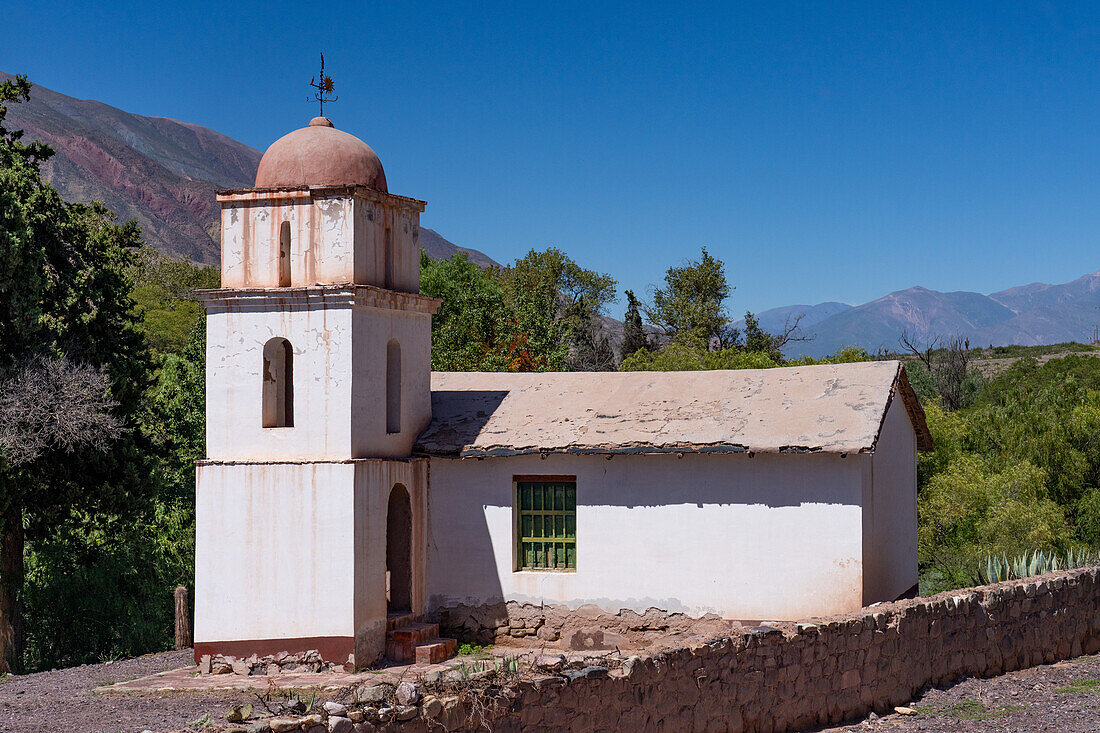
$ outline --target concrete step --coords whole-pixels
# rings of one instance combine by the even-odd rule
[[[387,615],[387,621],[386,630],[390,631],[422,620],[417,615],[410,613],[391,613]]]
[[[449,659],[456,653],[457,641],[452,638],[436,638],[425,644],[415,646],[415,664],[420,665],[437,664]]]
[[[387,641],[402,642],[412,642],[415,644],[422,644],[439,636],[439,626],[435,623],[429,623],[413,622],[393,629],[386,634]]]

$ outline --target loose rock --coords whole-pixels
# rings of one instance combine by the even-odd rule
[[[298,718],[275,717],[268,720],[268,725],[273,733],[287,733],[301,728],[300,722]]]
[[[356,689],[355,694],[355,701],[359,703],[380,703],[386,700],[393,689],[391,685],[379,684],[378,685],[362,686]]]
[[[442,711],[443,707],[442,703],[438,698],[429,695],[424,697],[421,706],[422,712],[425,718],[434,719],[438,717]]]
[[[327,701],[323,704],[323,708],[328,715],[333,716],[345,716],[347,712],[347,707],[340,703],[333,701]]]
[[[535,666],[543,670],[550,672],[559,672],[564,666],[566,658],[562,655],[541,655],[535,659]]]
[[[334,715],[329,717],[328,722],[328,729],[329,733],[351,733],[354,727],[352,721],[348,718]]]
[[[416,704],[421,699],[421,693],[419,687],[414,683],[406,681],[399,684],[396,689],[395,697],[399,705],[407,706]]]

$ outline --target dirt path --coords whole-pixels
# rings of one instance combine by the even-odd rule
[[[173,652],[106,664],[93,665],[5,679],[0,685],[0,731],[27,733],[91,732],[98,733],[133,733],[187,729],[187,724],[208,716],[213,725],[223,724],[226,709],[253,698],[244,692],[97,693],[94,688],[178,668],[189,663],[189,652]],[[929,731],[991,733],[1031,733],[1040,732],[1090,733],[1100,730],[1100,654],[1020,671],[987,680],[967,679],[945,690],[931,689],[910,704],[918,715],[891,714],[825,730],[821,733]]]
[[[191,651],[151,655],[123,661],[78,667],[29,675],[4,678],[0,685],[0,731],[26,733],[96,732],[109,733],[150,730],[163,731],[180,729],[209,713],[214,720],[224,720],[225,710],[245,699],[244,693],[173,693],[169,696],[152,694],[97,694],[94,689],[100,686],[178,668],[191,663]]]

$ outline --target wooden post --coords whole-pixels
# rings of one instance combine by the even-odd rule
[[[188,592],[185,586],[180,585],[175,588],[175,649],[180,650],[190,648],[193,644],[188,596]]]

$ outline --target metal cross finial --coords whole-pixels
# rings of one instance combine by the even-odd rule
[[[326,94],[331,94],[335,88],[331,77],[327,76],[324,71],[324,58],[323,53],[320,55],[321,61],[319,76],[315,77],[311,79],[310,86],[314,87],[317,91],[312,98],[308,98],[306,102],[318,102],[320,106],[320,116],[324,117],[323,110],[323,106],[325,102],[333,102],[338,100],[338,96],[326,97]]]

